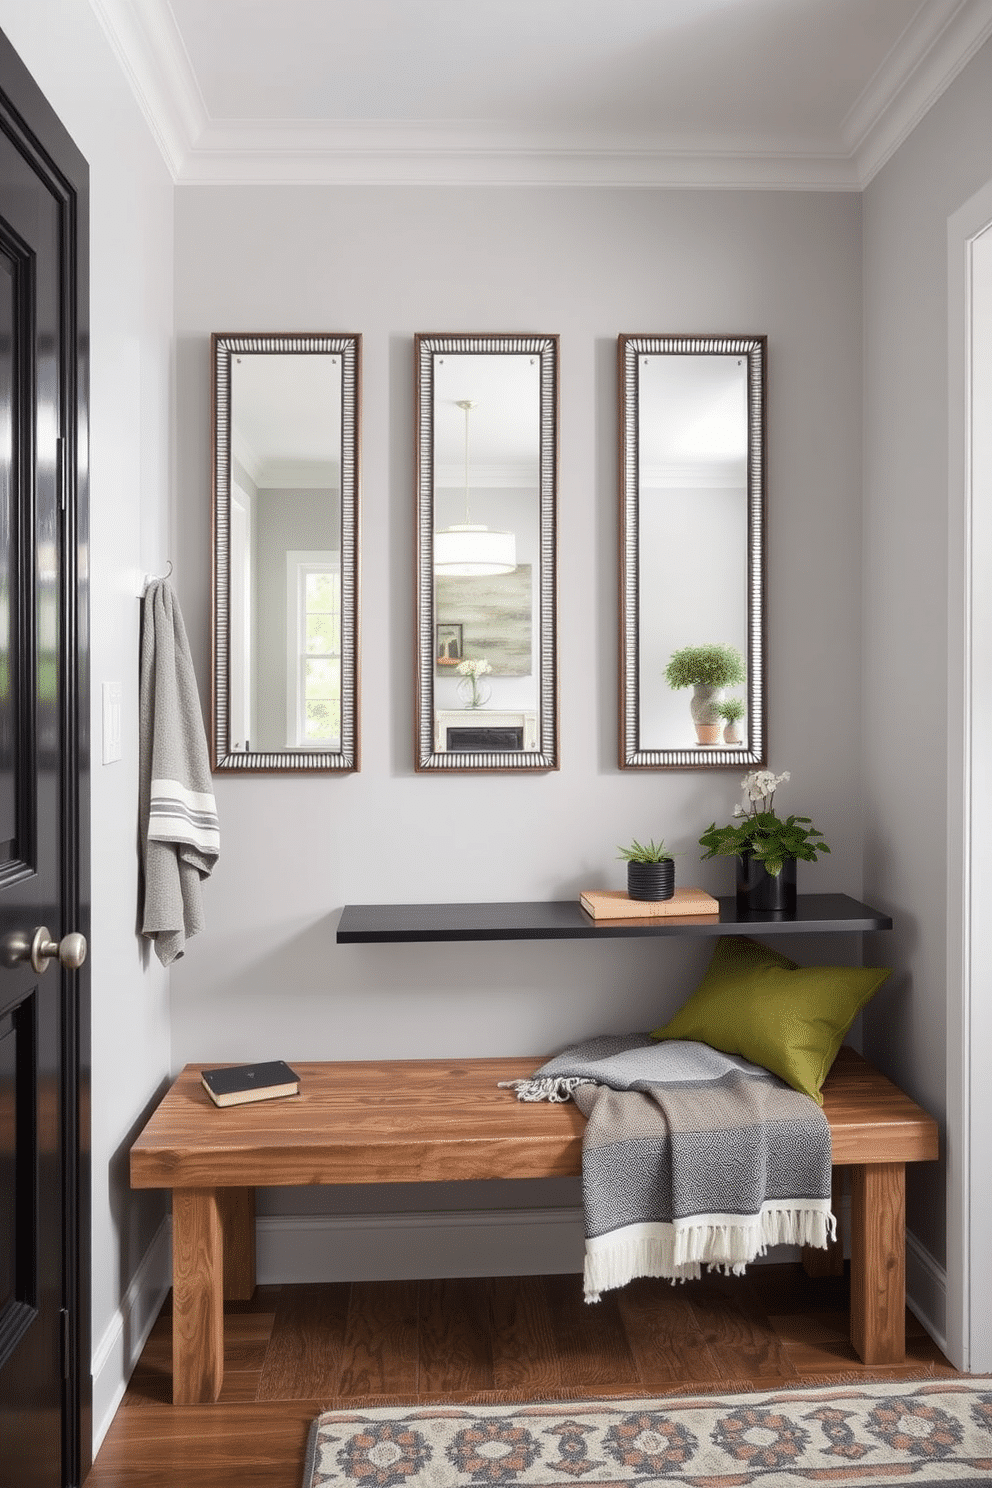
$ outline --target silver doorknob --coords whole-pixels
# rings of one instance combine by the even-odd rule
[[[63,967],[75,970],[82,966],[86,958],[88,948],[85,937],[80,932],[72,932],[64,936],[60,942],[53,941],[49,930],[44,926],[37,928],[32,939],[27,957],[36,973],[40,974],[46,971],[51,959],[57,958]]]

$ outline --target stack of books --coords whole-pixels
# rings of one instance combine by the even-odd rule
[[[680,916],[717,916],[719,912],[718,900],[705,891],[695,888],[678,888],[670,899],[651,901],[631,899],[625,891],[599,890],[581,891],[580,896],[581,907],[596,920],[675,917]]]

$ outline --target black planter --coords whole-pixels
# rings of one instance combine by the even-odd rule
[[[796,912],[797,886],[797,859],[786,859],[778,876],[769,874],[763,863],[749,852],[737,857],[736,900],[738,914],[751,912],[776,913],[786,916],[794,916]]]
[[[659,901],[674,897],[674,860],[670,859],[659,862],[642,862],[628,861],[627,868],[628,896],[632,899],[643,901]]]

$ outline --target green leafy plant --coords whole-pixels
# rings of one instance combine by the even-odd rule
[[[778,877],[785,861],[793,859],[816,861],[819,853],[829,853],[830,849],[809,817],[792,815],[782,820],[774,810],[774,797],[779,783],[791,778],[789,771],[776,776],[769,770],[750,771],[742,782],[745,803],[734,808],[735,823],[721,827],[711,824],[700,837],[699,844],[707,850],[701,855],[704,860],[716,856],[736,856],[748,852],[763,863],[768,873]]]
[[[634,839],[628,847],[618,847],[618,856],[625,861],[650,863],[668,861],[674,859],[674,854],[665,848],[664,840],[656,844],[652,839],[646,846]]]
[[[746,714],[746,705],[743,699],[732,697],[716,705],[716,713],[728,723],[739,721]]]
[[[735,646],[721,644],[685,647],[673,653],[665,670],[665,675],[670,687],[674,690],[699,685],[720,687],[744,682],[746,676],[742,654]]]

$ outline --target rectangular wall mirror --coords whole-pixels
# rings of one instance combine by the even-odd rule
[[[620,336],[619,341],[621,512],[620,675],[620,768],[748,767],[765,763],[764,628],[764,378],[766,337]]]
[[[558,338],[551,335],[420,335],[416,337],[417,408],[416,767],[420,771],[546,770],[557,769],[556,541]]]
[[[214,770],[250,771],[350,771],[358,769],[358,446],[360,337],[356,335],[283,335],[215,334],[212,338],[214,434],[213,697]]]

